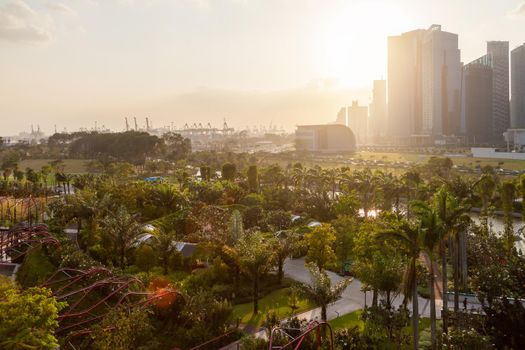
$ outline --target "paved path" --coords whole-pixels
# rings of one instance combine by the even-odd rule
[[[438,300],[442,300],[443,296],[443,287],[442,274],[441,269],[437,262],[433,262],[434,273],[435,279],[434,287],[435,299]],[[421,260],[425,265],[428,270],[429,270],[430,264],[430,260],[429,256],[425,253],[421,253]]]
[[[354,278],[352,282],[343,293],[341,299],[330,305],[327,310],[327,314],[328,320],[330,320],[357,310],[364,308],[366,299],[366,305],[370,305],[372,300],[372,292],[365,293],[361,291],[362,285],[358,279]],[[308,269],[305,267],[303,258],[299,259],[291,259],[287,260],[284,266],[284,271],[286,276],[300,282],[310,283],[311,279]],[[430,305],[429,300],[418,297],[419,305],[419,314],[425,317],[430,317]],[[300,314],[297,316],[301,318],[313,319],[320,316],[320,307]],[[333,272],[327,271],[332,283],[336,283],[344,278]],[[393,305],[397,307],[402,304],[403,296],[401,293],[393,301]],[[440,316],[440,311],[442,304],[442,300],[436,300],[436,312],[438,319]],[[408,307],[410,311],[412,304],[408,303]]]
[[[366,300],[366,305],[370,305],[372,300],[372,292],[365,293],[361,291],[362,284],[358,279],[354,278],[351,284],[347,287],[338,301],[329,305],[327,309],[327,319],[331,320],[344,315],[364,308]],[[304,258],[298,259],[289,259],[285,262],[284,269],[285,276],[300,282],[307,283],[311,283],[311,274],[305,266]],[[300,319],[317,320],[321,320],[321,308],[316,308],[294,315]],[[419,314],[425,317],[430,317],[430,305],[429,300],[418,297],[419,305]],[[345,278],[328,270],[327,272],[333,284],[342,280]],[[239,342],[237,341],[222,348],[219,350],[235,350],[239,349]],[[403,295],[399,294],[392,303],[396,308],[402,303]],[[257,338],[267,338],[266,330],[260,330],[254,334]],[[441,300],[436,300],[436,315],[438,319],[440,318]],[[407,308],[412,311],[410,302]]]

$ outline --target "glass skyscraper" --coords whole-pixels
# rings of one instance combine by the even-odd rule
[[[489,41],[487,44],[487,54],[492,55],[493,77],[493,92],[492,97],[493,101],[492,105],[493,113],[493,129],[494,139],[502,141],[503,139],[503,134],[510,126],[510,113],[509,90],[509,41]]]
[[[525,43],[512,51],[511,56],[511,122],[511,128],[525,128]]]

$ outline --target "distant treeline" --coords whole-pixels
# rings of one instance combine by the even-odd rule
[[[190,140],[183,138],[180,134],[167,133],[160,137],[154,136],[146,132],[128,131],[129,132],[115,133],[79,132],[70,134],[56,133],[49,138],[47,144],[50,153],[60,153],[64,156],[71,158],[98,159],[100,160],[104,159],[120,161],[126,161],[135,164],[143,164],[147,158],[163,157],[163,158],[176,161],[185,158],[191,151],[191,144]]]

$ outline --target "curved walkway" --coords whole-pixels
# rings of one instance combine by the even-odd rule
[[[365,293],[361,291],[362,284],[358,279],[354,278],[351,284],[347,287],[338,301],[329,305],[327,309],[327,319],[331,320],[352,312],[362,309],[372,301],[372,292]],[[285,276],[299,282],[306,283],[311,283],[311,274],[305,266],[304,258],[298,259],[289,259],[285,262],[284,269]],[[320,320],[321,316],[321,309],[319,307],[294,315],[300,319],[315,320]],[[429,299],[424,299],[418,296],[419,306],[419,316],[430,317]],[[328,274],[333,284],[345,279],[334,272],[327,271]],[[220,349],[221,350],[239,350],[239,340]],[[395,308],[402,304],[403,295],[399,294],[392,303]],[[254,335],[261,338],[267,338],[266,330],[260,328]],[[436,315],[439,319],[442,300],[436,300]],[[411,310],[411,304],[410,302],[407,309]]]
[[[362,284],[358,279],[354,278],[352,283],[346,289],[339,300],[328,306],[327,313],[328,320],[330,320],[363,308],[367,305],[371,305],[372,296],[371,292],[365,293],[361,290]],[[311,279],[310,274],[304,263],[304,258],[292,259],[287,260],[284,266],[284,271],[286,276],[297,281],[305,283],[310,283]],[[430,317],[429,299],[418,297],[419,305],[419,315],[425,317]],[[313,319],[320,316],[320,307],[312,310],[296,315],[301,318]],[[327,272],[333,284],[345,278],[333,272],[327,270]],[[403,295],[399,294],[393,301],[393,306],[397,307],[402,304]],[[436,313],[438,318],[440,318],[440,311],[442,304],[442,300],[436,299]],[[407,306],[411,311],[411,302]]]

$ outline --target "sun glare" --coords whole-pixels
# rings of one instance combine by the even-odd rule
[[[325,75],[336,79],[341,85],[351,87],[361,87],[371,85],[368,66],[381,67],[376,78],[381,78],[381,74],[386,74],[387,36],[409,29],[412,25],[412,21],[407,14],[397,7],[390,4],[380,3],[359,3],[350,5],[330,19],[326,28],[319,38],[319,68]]]

